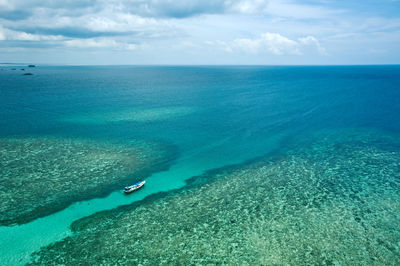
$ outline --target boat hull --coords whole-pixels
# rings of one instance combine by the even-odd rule
[[[124,191],[125,194],[129,194],[134,192],[140,189],[144,186],[145,182],[146,181],[143,181],[139,183],[132,186],[128,187],[125,188]]]

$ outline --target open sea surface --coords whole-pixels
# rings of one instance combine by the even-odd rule
[[[269,66],[96,66],[41,66],[30,68],[14,65],[1,65],[0,70],[0,236],[0,265],[87,264],[131,264],[154,265],[188,264],[269,265],[273,264],[400,265],[400,66]],[[145,187],[131,195],[123,195],[122,188],[143,179],[147,180]]]

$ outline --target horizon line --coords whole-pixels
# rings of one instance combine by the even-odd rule
[[[296,67],[301,66],[307,67],[307,66],[311,67],[316,66],[400,66],[400,63],[365,64],[178,64],[120,64],[64,64],[42,63],[37,63],[15,62],[0,62],[0,66],[3,65],[25,65],[46,66],[151,66],[180,66],[184,67],[185,66],[189,67],[204,66],[209,66],[209,67],[213,66],[217,67],[219,66],[223,67],[228,66],[256,66],[263,67],[261,66],[268,67],[288,67],[292,66]]]

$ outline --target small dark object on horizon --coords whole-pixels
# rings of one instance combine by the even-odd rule
[[[34,75],[31,73],[25,73],[22,75]]]
[[[28,65],[28,67],[37,67],[34,65]]]
[[[21,71],[24,71],[26,69],[22,68]]]

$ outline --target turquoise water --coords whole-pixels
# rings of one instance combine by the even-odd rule
[[[240,221],[240,227],[215,224],[224,234],[220,236],[221,250],[208,263],[234,263],[244,259],[227,252],[234,238],[226,238],[231,228],[236,241],[249,243],[246,226],[261,224],[263,229],[251,238],[257,240],[258,245],[250,244],[236,254],[250,254],[248,263],[277,263],[285,257],[301,262],[323,263],[328,262],[349,263],[352,259],[341,255],[348,246],[340,243],[351,243],[362,246],[360,239],[375,239],[377,234],[390,235],[371,242],[374,252],[366,252],[378,261],[387,263],[399,261],[400,238],[397,229],[389,228],[385,231],[361,230],[344,218],[343,223],[355,227],[340,239],[332,239],[329,245],[340,247],[329,253],[329,249],[304,256],[291,252],[291,246],[271,247],[268,238],[278,243],[288,241],[293,245],[304,245],[305,234],[313,232],[321,223],[311,217],[330,220],[341,212],[363,209],[361,201],[385,210],[389,217],[387,222],[371,218],[365,219],[366,228],[372,228],[374,223],[398,223],[395,213],[400,202],[400,195],[388,188],[398,188],[399,177],[399,145],[397,141],[400,131],[400,68],[396,66],[365,66],[361,67],[39,67],[32,70],[33,76],[22,76],[20,71],[7,68],[0,72],[0,136],[4,144],[15,138],[22,139],[26,146],[9,146],[6,150],[8,156],[2,156],[2,177],[0,193],[8,193],[11,188],[8,178],[24,160],[32,161],[26,175],[40,178],[24,178],[38,188],[45,182],[67,182],[63,174],[76,169],[60,155],[54,156],[56,171],[49,158],[40,156],[45,149],[32,140],[44,142],[51,140],[56,150],[70,153],[80,165],[81,173],[101,171],[94,175],[84,174],[80,180],[89,179],[99,191],[68,202],[64,207],[53,210],[47,207],[37,210],[39,217],[16,225],[0,226],[0,261],[2,265],[24,264],[31,259],[31,254],[43,248],[38,258],[45,264],[51,256],[71,264],[78,261],[76,249],[86,250],[79,235],[88,239],[92,236],[71,231],[70,225],[85,217],[99,238],[118,234],[120,227],[102,228],[95,225],[104,222],[94,215],[100,211],[111,210],[100,215],[101,219],[112,220],[120,205],[132,205],[126,215],[135,215],[135,208],[146,208],[150,213],[172,197],[181,202],[194,228],[199,228],[189,236],[201,236],[201,229],[194,223],[209,214],[183,204],[194,201],[207,202],[210,195],[192,188],[187,182],[207,173],[204,186],[216,178],[223,180],[215,184],[215,194],[226,188],[222,194],[233,201],[238,192],[231,183],[235,180],[242,182],[242,177],[231,174],[229,169],[244,168],[246,181],[254,179],[254,189],[260,184],[259,190],[250,190],[239,206],[243,209],[261,200],[261,194],[271,199],[270,213],[282,214],[282,220],[249,216],[247,220]],[[121,176],[120,188],[139,178],[132,169],[127,173],[130,163],[124,161],[110,173],[97,169],[99,157],[108,166],[117,158],[107,149],[95,149],[88,144],[88,140],[96,146],[118,147],[111,150],[136,149],[131,158],[146,163],[146,188],[130,196],[123,195],[117,184],[106,184],[99,176]],[[176,250],[173,243],[193,238],[178,234],[177,228],[158,222],[172,236],[169,255],[146,249],[149,255],[164,258],[164,263],[207,263],[194,257],[172,256]],[[353,190],[382,190],[390,199],[390,204],[380,202],[372,191],[370,198],[357,201],[348,200],[349,190],[344,184],[354,182]],[[327,205],[318,205],[322,217],[316,215],[315,209],[306,209],[310,217],[295,216],[303,210],[289,195],[313,199],[315,203],[321,197],[329,197]],[[298,239],[271,233],[266,228],[275,228],[281,222],[293,236],[292,218],[302,220]],[[268,187],[259,180],[260,176],[252,164],[269,162],[275,174],[264,173],[276,182],[276,187]],[[283,180],[298,180],[297,184],[307,180],[307,173],[313,173],[316,184],[328,190],[332,187],[344,193],[334,192],[332,197],[305,185],[298,185]],[[215,246],[212,239],[187,243],[188,252],[210,255],[204,245]],[[236,207],[228,205],[212,216],[235,220]],[[45,247],[63,239],[70,235],[73,240],[53,246]],[[140,200],[159,192],[167,192],[157,197],[152,197],[141,205]],[[152,147],[151,152],[139,147],[136,143],[146,143]],[[52,196],[57,203],[65,202],[65,195]],[[281,206],[290,206],[294,212],[277,211]],[[141,227],[153,219],[143,214]],[[100,261],[80,254],[80,258],[95,263]],[[331,174],[344,177],[335,185]],[[342,201],[344,205],[341,210],[331,204]],[[257,213],[267,216],[268,210],[261,207]],[[315,250],[321,247],[314,246],[318,236],[309,240]],[[311,158],[309,146],[319,152]],[[143,240],[143,250],[153,241]],[[286,187],[288,194],[280,194],[280,187]],[[120,257],[104,263],[117,264]],[[385,167],[386,171],[379,176],[376,171]],[[366,178],[358,179],[363,168]],[[105,256],[104,250],[99,249],[99,257]],[[313,166],[306,171],[305,161]],[[113,248],[120,249],[117,239]],[[79,155],[78,149],[85,151],[84,155]],[[361,254],[351,253],[354,259]],[[337,164],[329,164],[337,157]],[[373,214],[379,212],[369,206]],[[338,229],[331,225],[330,232]],[[383,246],[383,251],[373,245]],[[38,200],[33,192],[32,200]],[[65,145],[72,142],[80,145]],[[391,185],[385,190],[386,182]],[[352,165],[345,163],[351,159]],[[206,206],[215,209],[219,206]]]

